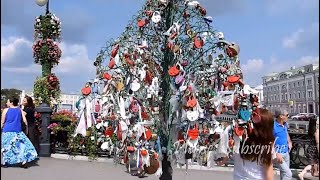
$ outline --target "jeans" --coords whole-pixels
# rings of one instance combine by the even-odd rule
[[[283,180],[291,180],[292,178],[292,173],[290,167],[290,156],[289,152],[285,153],[279,153],[282,155],[284,162],[283,160],[282,164],[278,164],[278,167],[280,171],[280,179]]]

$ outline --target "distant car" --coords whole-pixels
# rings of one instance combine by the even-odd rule
[[[295,121],[300,121],[298,120],[303,121],[308,121],[308,118],[312,117],[316,118],[318,116],[314,113],[299,113],[299,114],[292,116],[291,119]]]

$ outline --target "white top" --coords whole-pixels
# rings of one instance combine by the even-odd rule
[[[233,179],[236,180],[261,180],[265,179],[264,168],[262,165],[258,165],[257,162],[252,162],[247,160],[243,160],[240,156],[240,155],[235,153],[233,156],[234,160],[234,168]]]

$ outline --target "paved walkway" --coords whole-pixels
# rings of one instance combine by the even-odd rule
[[[104,179],[125,180],[135,180],[140,178],[134,177],[125,172],[124,166],[120,165],[116,166],[111,163],[107,162],[92,162],[72,160],[66,160],[50,158],[41,158],[37,166],[30,167],[29,169],[13,168],[1,168],[1,177],[5,180],[16,180],[20,179],[27,180],[82,180]],[[232,180],[232,171],[218,171],[210,170],[212,171],[190,170],[188,171],[188,175],[186,175],[184,170],[179,169],[175,169],[173,177],[174,180],[190,180],[199,179],[204,180],[215,179]],[[149,180],[156,180],[160,179],[153,175],[148,176],[142,179]],[[279,179],[279,177],[275,175],[275,179]]]

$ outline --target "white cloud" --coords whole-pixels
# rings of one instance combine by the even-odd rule
[[[319,56],[303,56],[295,60],[287,61],[289,60],[280,60],[278,59],[274,56],[272,56],[269,61],[256,58],[257,59],[250,59],[245,63],[241,64],[241,69],[242,67],[245,83],[246,83],[253,87],[262,84],[262,77],[273,72],[281,72],[287,70],[291,67],[294,66],[299,67],[310,64],[319,64]]]
[[[264,64],[263,60],[261,59],[248,59],[246,63],[241,65],[243,72],[246,73],[258,72],[259,71],[263,68]]]
[[[41,70],[41,66],[36,64],[32,64],[27,67],[3,67],[3,70],[9,72],[13,73],[30,74],[40,74]]]
[[[15,71],[19,73],[34,73],[39,70],[41,70],[39,65],[34,64],[31,60],[32,56],[30,57],[31,48],[33,43],[24,38],[10,37],[10,38],[2,40],[1,45],[1,62],[10,62],[15,64],[8,66],[4,65],[4,70],[9,72],[13,72]],[[85,45],[79,44],[71,44],[61,43],[59,45],[62,51],[62,56],[59,63],[57,67],[53,68],[53,71],[60,74],[74,74],[84,73],[82,71],[93,72],[94,68],[93,63],[89,60],[87,48]],[[19,61],[24,61],[29,60],[27,66],[19,66]],[[28,48],[30,48],[30,52],[26,52],[21,49],[22,46]],[[23,55],[25,59],[21,60],[16,57],[17,54]]]
[[[302,48],[300,47],[310,48],[308,47],[314,48],[318,50],[319,42],[318,43],[319,35],[319,23],[317,22],[315,23],[314,23],[309,27],[305,28],[301,28],[294,32],[289,36],[284,38],[282,42],[283,47],[286,48]]]
[[[319,56],[304,56],[300,58],[298,62],[298,65],[303,66],[303,65],[314,64],[319,64]]]
[[[32,46],[33,42],[29,41],[26,38],[10,37],[6,39],[4,37],[1,42],[1,61],[2,65],[1,70],[1,74],[4,74],[1,77],[2,82],[1,86],[10,87],[19,85],[20,89],[23,85],[23,89],[32,89],[35,78],[41,74],[41,66],[35,63],[32,54]],[[80,89],[84,82],[94,77],[95,68],[93,65],[93,61],[90,61],[88,54],[88,51],[86,46],[82,44],[77,44],[61,43],[59,45],[62,51],[62,56],[58,65],[59,66],[54,67],[52,71],[57,74],[61,82],[62,90],[69,89]],[[16,83],[14,85],[14,79]],[[18,80],[21,83],[17,83]]]
[[[63,43],[60,45],[62,52],[62,56],[59,65],[53,70],[57,73],[66,74],[76,74],[90,72],[90,73],[94,72],[95,68],[93,65],[93,62],[89,60],[87,48],[85,45],[77,44],[69,44]]]
[[[19,38],[14,37],[10,37],[7,39],[2,38],[1,41],[1,63],[4,63],[13,58],[15,55],[19,53],[19,50],[21,50],[21,47],[26,47],[30,48],[32,47],[32,43],[29,41],[23,38],[19,37]]]

